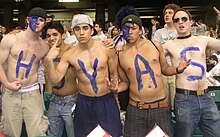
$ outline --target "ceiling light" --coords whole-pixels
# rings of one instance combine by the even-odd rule
[[[79,2],[79,0],[59,0],[59,2]]]

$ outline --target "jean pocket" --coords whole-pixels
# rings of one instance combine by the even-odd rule
[[[176,101],[180,102],[184,101],[189,97],[187,95],[179,93],[176,93],[175,98]]]
[[[41,134],[45,134],[48,129],[49,125],[48,117],[43,115],[41,118],[41,123],[40,121],[39,130],[43,133]]]

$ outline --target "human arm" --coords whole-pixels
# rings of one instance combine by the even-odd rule
[[[57,57],[60,51],[60,48],[56,47],[58,40],[57,40],[48,53],[44,60],[44,64],[45,64],[47,72],[48,72],[48,76],[50,80],[52,83],[52,85],[55,84],[59,83],[65,75],[68,69],[69,64],[68,59],[68,54],[67,52],[63,54],[59,63],[56,67],[56,69],[53,61],[56,57]]]
[[[158,48],[160,53],[159,57],[161,69],[162,74],[166,75],[167,76],[178,74],[182,73],[188,66],[189,64],[190,66],[191,59],[185,61],[185,56],[183,56],[179,59],[180,61],[178,66],[177,67],[169,66],[165,57],[165,53],[167,55],[169,54],[166,48],[166,44],[167,45],[170,47],[172,46],[168,44],[171,44],[169,43],[165,43],[163,46],[163,48],[160,43],[156,43],[155,41],[155,45],[156,44]]]
[[[19,81],[15,81],[9,82],[4,69],[3,70],[3,65],[5,64],[8,59],[8,58],[10,55],[11,49],[13,45],[16,41],[16,35],[12,34],[9,34],[5,36],[2,40],[0,44],[0,56],[1,54],[0,63],[1,63],[0,68],[0,80],[5,87],[13,91],[17,91],[21,86],[21,83]]]
[[[102,40],[102,42],[103,46],[108,47],[106,48],[113,49],[115,47],[115,43],[112,38],[107,38],[109,39]]]
[[[218,21],[220,21],[220,11],[215,7],[213,7],[213,8],[216,13],[218,17]]]

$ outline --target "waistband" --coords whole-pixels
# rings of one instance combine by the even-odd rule
[[[164,108],[169,107],[169,103],[167,102],[161,101],[161,100],[157,102],[150,103],[146,102],[143,102],[135,101],[131,99],[129,99],[129,104],[131,104],[133,106],[137,107],[139,109],[147,109],[160,108]]]
[[[75,93],[70,95],[64,96],[58,96],[54,94],[52,94],[52,98],[58,99],[62,100],[60,99],[71,99],[77,97],[78,93],[78,92]]]
[[[39,88],[39,87],[38,83],[34,83],[34,84],[28,86],[24,86],[19,89],[18,92],[23,92],[21,93],[33,91],[35,90],[38,90]]]
[[[176,88],[176,93],[179,93],[187,95],[191,95],[202,96],[206,94],[207,92],[208,94],[208,90],[206,89],[192,90],[184,89],[180,88]]]
[[[109,93],[105,95],[101,96],[89,96],[83,95],[79,93],[78,94],[78,99],[82,99],[94,101],[97,100],[104,100],[105,99],[114,97],[114,94],[113,93]]]

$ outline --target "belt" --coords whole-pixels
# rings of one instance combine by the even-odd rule
[[[164,102],[160,101],[154,103],[140,102],[129,99],[129,104],[131,104],[131,105],[136,107],[140,109],[145,109],[158,108],[162,108],[169,107],[169,103],[168,102]]]
[[[204,95],[209,91],[206,89],[192,90],[183,89],[179,88],[176,88],[176,92],[179,93],[187,95],[191,95],[202,96]]]

